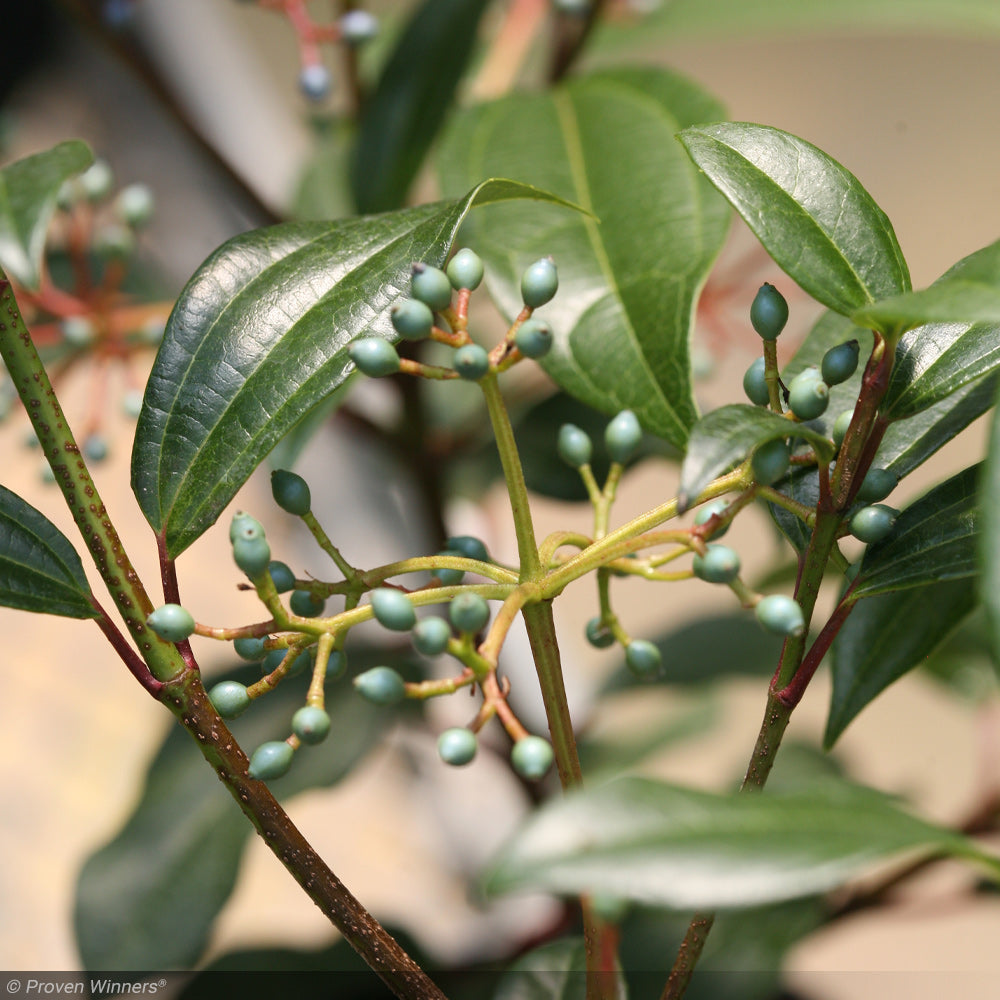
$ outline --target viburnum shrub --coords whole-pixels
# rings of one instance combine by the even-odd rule
[[[441,764],[474,772],[498,746],[538,802],[481,877],[482,891],[545,890],[571,901],[546,942],[504,981],[502,996],[522,996],[533,967],[583,973],[587,997],[616,997],[649,964],[629,965],[631,939],[658,935],[663,998],[684,995],[716,918],[732,927],[734,911],[777,913],[794,902],[807,930],[839,915],[816,901],[880,860],[917,857],[891,877],[897,883],[934,857],[959,856],[995,882],[1000,859],[966,834],[920,819],[894,800],[824,772],[763,794],[791,718],[821,663],[832,653],[833,688],[824,742],[826,750],[874,698],[925,658],[980,605],[1000,640],[1000,436],[986,457],[897,509],[879,501],[993,404],[1000,361],[1000,242],[969,254],[928,288],[915,291],[890,221],[854,175],[811,143],[771,126],[727,121],[714,100],[666,70],[626,70],[579,76],[554,91],[468,108],[449,129],[440,160],[445,200],[331,221],[282,223],[236,236],[205,260],[173,306],[138,416],[132,460],[132,491],[157,540],[161,596],[139,577],[110,519],[20,309],[39,304],[45,229],[60,200],[93,170],[89,148],[74,140],[3,169],[4,264],[18,263],[17,288],[1,279],[0,348],[7,373],[83,539],[76,547],[43,514],[0,486],[0,600],[12,608],[93,620],[143,689],[193,737],[187,755],[201,754],[262,840],[370,967],[398,997],[442,997],[442,987],[347,890],[273,796],[334,754],[344,717],[369,712],[375,734],[403,707],[462,696],[469,720],[434,733]],[[478,537],[441,533],[437,552],[357,566],[338,547],[336,526],[319,522],[328,471],[308,464],[271,471],[272,504],[216,522],[265,458],[325,402],[367,379],[478,396],[508,496],[515,560],[497,560]],[[627,576],[656,589],[666,618],[674,588],[696,588],[743,637],[779,636],[761,693],[762,722],[738,793],[708,792],[622,773],[643,756],[625,740],[600,760],[597,743],[570,718],[556,620],[563,591],[585,579],[595,590],[585,639],[620,670],[608,688],[669,684],[679,671],[673,642],[634,634],[629,608],[615,605],[615,580]],[[697,298],[726,232],[729,202],[786,277],[748,291],[736,335],[756,357],[726,404],[701,415],[694,404],[689,343]],[[110,847],[82,875],[77,930],[86,963],[114,962],[118,930],[142,923],[155,947],[137,965],[194,965],[211,928],[158,910],[155,892],[116,901],[123,915],[94,922],[102,872],[135,862]],[[207,532],[229,529],[233,585],[255,593],[258,611],[242,624],[213,624],[213,608],[186,606],[175,561]],[[545,472],[566,475],[593,511],[591,529],[537,534],[527,469],[528,447],[543,448]],[[795,573],[751,580],[728,529],[753,507],[767,511],[784,540]],[[630,518],[615,517],[615,498],[629,465],[659,448],[682,455],[677,489]],[[516,620],[525,627],[547,721],[543,732],[522,719],[501,659]],[[567,420],[523,420],[505,391],[518,368],[540,367],[561,390]],[[826,309],[794,351],[778,361],[795,286]],[[267,528],[297,518],[316,544],[309,571],[272,547]],[[624,183],[607,153],[643,128],[650,134],[643,185]],[[188,638],[203,636],[248,663],[206,687]],[[304,54],[301,87],[310,100],[326,100],[332,82],[312,48]],[[376,27],[356,10],[328,29],[329,39],[360,44]],[[115,612],[91,592],[78,549],[92,557]],[[492,337],[469,306],[491,298],[502,321]],[[358,182],[360,208],[383,208],[381,197],[373,176]],[[587,4],[558,4],[556,16],[583,26],[593,14]],[[580,115],[572,136],[562,132],[553,102]],[[532,122],[537,151],[504,141]],[[361,625],[383,638],[377,653],[353,634]],[[147,211],[135,193],[125,203],[133,222]],[[231,889],[207,885],[217,911]],[[700,668],[723,672],[706,648]],[[142,843],[155,867],[159,840]],[[695,912],[678,934],[676,912]]]

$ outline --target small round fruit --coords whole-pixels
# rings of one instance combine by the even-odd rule
[[[514,770],[522,777],[532,781],[540,780],[553,764],[554,754],[551,746],[548,741],[539,736],[529,735],[518,740],[511,749],[511,760]]]
[[[462,592],[452,599],[449,606],[449,617],[452,624],[458,631],[475,633],[484,627],[490,618],[490,610],[487,601],[479,595],[471,592]]]
[[[472,249],[464,248],[458,251],[447,264],[446,273],[452,285],[456,290],[463,289],[475,290],[480,284],[484,275],[484,267],[481,258]]]
[[[529,318],[516,330],[514,341],[516,346],[525,357],[535,359],[543,357],[549,353],[553,344],[553,336],[551,328],[546,321],[533,318]]]
[[[312,663],[313,649],[307,648],[298,653],[288,666],[286,676],[290,678],[297,676],[311,667]]]
[[[446,273],[438,268],[422,263],[414,263],[411,269],[411,297],[426,304],[432,311],[441,311],[450,307],[453,290],[452,284]]]
[[[618,413],[607,425],[605,431],[605,446],[612,461],[623,464],[630,459],[642,440],[642,429],[634,412],[626,409]]]
[[[248,774],[250,778],[265,781],[280,778],[288,772],[294,756],[294,749],[285,741],[270,741],[262,744],[254,751],[250,759]]]
[[[393,631],[408,631],[413,628],[416,623],[416,615],[412,604],[406,594],[396,589],[385,587],[380,587],[371,592],[371,604],[375,618],[382,626]]]
[[[233,557],[238,567],[252,579],[267,571],[271,558],[271,551],[268,543],[264,537],[246,538],[238,537],[232,544]]]
[[[287,653],[287,648],[277,648],[267,652],[261,664],[261,672],[263,676],[271,673],[279,667],[283,662]]]
[[[817,369],[809,368],[794,377],[789,386],[789,405],[794,415],[801,420],[812,420],[823,414],[829,403],[829,387],[821,378]]]
[[[755,480],[758,484],[766,486],[777,482],[788,470],[790,463],[790,452],[787,443],[782,439],[776,439],[764,443],[755,451],[752,460],[752,468]]]
[[[889,496],[898,484],[898,477],[887,469],[877,468],[870,468],[856,494],[856,500],[867,503],[873,503],[884,499]]]
[[[68,317],[62,321],[61,328],[64,340],[73,347],[87,347],[96,339],[97,331],[92,321],[85,316],[78,315]]]
[[[297,516],[303,516],[309,513],[311,508],[311,493],[308,484],[300,475],[285,469],[276,469],[271,472],[271,487],[274,500],[284,511]]]
[[[146,624],[156,635],[165,640],[176,643],[188,638],[195,631],[195,622],[190,612],[178,604],[164,604],[152,612],[146,619]]]
[[[306,590],[294,590],[289,599],[289,607],[293,614],[303,617],[312,618],[318,617],[324,612],[326,600]]]
[[[854,410],[845,410],[835,420],[832,429],[832,439],[835,447],[839,449],[843,441],[854,414]]]
[[[637,677],[646,679],[656,676],[660,670],[662,663],[662,656],[656,645],[646,640],[639,639],[631,641],[625,649],[626,667]]]
[[[115,199],[114,208],[116,215],[126,224],[133,227],[139,227],[148,223],[152,217],[155,207],[155,200],[151,190],[147,185],[140,183],[133,183],[121,189]]]
[[[296,579],[295,574],[287,564],[281,561],[273,560],[268,564],[268,570],[274,584],[277,593],[284,593],[294,590]]]
[[[538,308],[551,300],[558,289],[558,274],[553,258],[549,256],[537,261],[528,267],[524,272],[521,279],[521,291],[524,304],[530,308]]]
[[[125,392],[122,398],[121,407],[124,415],[134,420],[138,418],[142,409],[144,394],[142,389],[130,389]]]
[[[433,576],[436,577],[442,586],[451,586],[456,585],[461,582],[465,574],[463,570],[444,567],[440,567],[431,571]],[[461,558],[461,553],[457,551],[445,549],[438,553],[437,555]]]
[[[251,702],[246,686],[238,682],[230,680],[217,683],[208,693],[209,699],[222,719],[234,719],[241,715],[250,706]]]
[[[234,515],[230,525],[229,536],[231,543],[241,539],[248,539],[265,538],[265,532],[260,523],[250,515],[242,511],[237,511]]]
[[[325,66],[319,63],[313,63],[303,67],[299,76],[299,87],[304,96],[310,100],[318,102],[327,97],[332,88],[332,76]]]
[[[858,340],[854,339],[829,349],[824,355],[821,362],[821,372],[823,380],[829,385],[837,385],[849,379],[857,369],[859,358],[860,346]]]
[[[762,355],[754,361],[746,371],[743,377],[743,387],[746,395],[752,403],[761,406],[767,406],[770,402],[770,395],[765,376],[766,369],[765,360]]]
[[[487,374],[490,366],[489,355],[485,348],[477,344],[469,344],[459,347],[455,352],[453,358],[453,367],[461,378],[472,381],[477,381]]]
[[[98,159],[80,175],[78,182],[85,197],[89,200],[94,202],[102,200],[109,195],[114,185],[114,174],[109,164],[104,159]]]
[[[334,650],[330,652],[328,659],[325,676],[325,680],[330,681],[337,680],[345,674],[347,667],[347,658],[343,650]]]
[[[390,317],[393,326],[403,339],[413,341],[420,341],[425,339],[430,335],[434,320],[432,310],[423,302],[413,298],[409,298],[401,301],[391,308]]]
[[[798,603],[786,595],[774,594],[762,598],[755,607],[755,615],[758,621],[767,631],[784,636],[799,636],[805,631],[805,623],[803,613]]]
[[[370,12],[360,9],[352,9],[344,13],[338,20],[341,40],[349,46],[358,46],[374,38],[378,32],[378,21]]]
[[[776,340],[787,322],[789,312],[787,302],[781,293],[770,283],[765,282],[758,291],[751,305],[750,312],[751,323],[761,338],[768,341]]]
[[[475,756],[477,748],[477,742],[475,734],[468,729],[455,727],[446,730],[440,734],[437,743],[438,754],[444,762],[453,766],[462,766],[471,762]]]
[[[292,719],[292,731],[303,743],[313,745],[321,743],[330,732],[331,722],[329,714],[323,709],[317,706],[306,705],[296,711]]]
[[[266,655],[264,648],[264,637],[242,637],[236,639],[233,644],[234,650],[239,657],[250,662],[258,662],[264,659]]]
[[[378,705],[389,705],[397,703],[405,698],[405,683],[398,672],[388,666],[377,666],[357,675],[354,679],[353,684],[359,694],[367,700]]]
[[[602,623],[600,616],[595,616],[588,621],[585,628],[585,634],[588,642],[597,649],[610,647],[615,641],[614,635],[608,627]]]
[[[592,454],[592,443],[588,434],[580,428],[572,424],[565,424],[560,427],[557,444],[557,449],[560,456],[567,464],[575,468],[589,464]]]
[[[383,377],[399,371],[400,367],[400,358],[392,344],[378,337],[365,337],[354,341],[348,351],[350,358],[361,372],[370,377]]]
[[[104,461],[107,457],[109,452],[109,447],[106,438],[102,435],[98,433],[90,433],[85,439],[82,446],[82,450],[85,457],[91,461],[96,463]]]
[[[421,653],[427,656],[435,656],[444,653],[447,649],[449,641],[452,637],[452,628],[446,620],[437,616],[429,616],[419,620],[412,630],[412,639],[414,647]]]
[[[456,551],[466,558],[488,563],[491,561],[488,551],[484,543],[478,537],[467,535],[453,536],[446,539],[446,548],[450,551]]]
[[[865,543],[871,543],[879,541],[887,536],[891,531],[900,512],[884,504],[875,504],[863,508],[855,513],[850,520],[849,526],[851,534],[859,540]]]
[[[729,508],[729,501],[723,498],[717,498],[704,504],[696,513],[694,519],[694,525],[701,526],[705,524],[716,514],[722,515]],[[727,524],[713,532],[709,537],[717,539],[723,537],[729,529],[730,525],[728,522]]]
[[[692,563],[693,572],[698,578],[711,583],[728,583],[735,579],[739,574],[741,566],[738,554],[727,546],[713,544],[708,546],[704,556],[696,554]]]

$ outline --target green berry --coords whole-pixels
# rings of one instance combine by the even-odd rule
[[[876,504],[862,508],[851,517],[849,526],[851,534],[859,540],[865,543],[871,543],[879,541],[887,536],[893,528],[899,512],[893,508],[882,504]]]
[[[804,615],[798,603],[788,596],[776,594],[763,597],[755,607],[755,615],[758,621],[767,631],[786,636],[799,636],[805,631]]]
[[[349,46],[358,46],[374,38],[378,32],[378,21],[370,12],[360,9],[353,9],[345,12],[338,20],[341,40]]]
[[[298,653],[289,665],[286,675],[289,678],[297,676],[307,670],[312,664],[312,660],[313,650],[307,648]]]
[[[585,628],[585,634],[588,642],[597,649],[606,648],[612,645],[615,641],[615,637],[609,628],[602,623],[600,616],[595,616],[588,621]]]
[[[623,464],[630,459],[642,440],[642,431],[637,417],[632,410],[622,410],[607,425],[605,431],[605,446],[612,461]]]
[[[762,355],[754,361],[746,371],[743,377],[743,387],[746,395],[752,403],[761,406],[767,406],[770,402],[770,395],[765,375],[766,371],[765,359]]]
[[[285,648],[278,648],[268,652],[261,665],[262,675],[270,674],[285,662],[289,650]],[[285,676],[290,678],[299,675],[310,666],[312,658],[311,651],[307,649],[301,651],[288,665]]]
[[[755,451],[752,460],[752,468],[755,480],[758,484],[766,486],[777,482],[788,470],[790,463],[790,451],[786,442],[782,439],[776,439],[764,443]]]
[[[782,331],[787,321],[789,312],[787,303],[783,296],[773,285],[765,282],[757,292],[750,309],[751,324],[763,340],[775,341]]]
[[[222,719],[235,719],[245,711],[250,706],[251,702],[246,686],[238,682],[229,680],[218,683],[208,692],[209,699]]]
[[[146,619],[147,626],[161,638],[173,642],[179,642],[189,637],[195,631],[195,623],[191,614],[184,608],[177,604],[165,604],[153,611]]]
[[[370,669],[356,676],[353,683],[359,694],[367,700],[378,705],[389,705],[397,703],[405,697],[405,683],[398,672],[388,666],[379,666]]]
[[[468,344],[460,347],[455,351],[453,358],[453,368],[464,380],[477,381],[487,374],[490,366],[489,355],[485,348],[477,344]]]
[[[92,202],[101,201],[109,195],[114,185],[114,174],[106,160],[98,159],[79,177],[78,182],[85,198]]]
[[[122,398],[121,406],[124,414],[131,419],[137,419],[141,411],[144,397],[143,389],[131,389],[126,392]]]
[[[241,539],[251,540],[265,537],[264,529],[257,520],[250,515],[242,511],[237,511],[234,515],[230,525],[229,536],[231,543]]]
[[[413,628],[416,622],[416,615],[412,604],[406,594],[396,589],[385,587],[380,587],[371,592],[371,604],[375,618],[383,627],[395,631],[408,631]]]
[[[560,457],[569,465],[576,468],[589,464],[592,454],[592,443],[588,434],[580,428],[572,424],[563,424],[559,430],[557,447]]]
[[[277,669],[283,662],[287,653],[287,648],[277,648],[267,652],[261,664],[261,672],[263,676],[271,673]]]
[[[627,667],[637,677],[647,679],[657,675],[662,665],[662,656],[656,645],[648,640],[632,640],[626,647],[625,654]]]
[[[400,358],[392,344],[387,341],[377,337],[366,337],[355,340],[351,345],[348,351],[350,358],[361,372],[370,377],[383,377],[399,371],[400,367]]]
[[[323,65],[319,63],[312,63],[303,67],[299,76],[299,87],[303,95],[311,101],[322,101],[330,92],[332,88],[332,79],[329,70]]]
[[[412,639],[414,647],[421,653],[427,656],[435,656],[444,653],[452,636],[452,629],[448,622],[437,616],[431,616],[420,619],[412,630]]]
[[[511,751],[511,760],[513,768],[520,776],[533,781],[541,779],[553,764],[554,754],[551,745],[544,739],[538,736],[528,735],[518,740],[514,745]]]
[[[93,343],[97,335],[97,331],[92,321],[86,316],[79,315],[68,317],[62,321],[61,328],[64,340],[73,347],[86,347]]]
[[[324,612],[326,600],[306,590],[294,590],[289,599],[289,607],[293,614],[303,617],[312,618],[318,617]]]
[[[232,544],[233,557],[238,567],[252,579],[267,571],[271,558],[270,546],[264,537],[249,538],[238,538]]]
[[[411,269],[411,294],[413,298],[422,302],[434,311],[442,311],[450,306],[453,289],[452,284],[446,273],[438,268],[422,263],[414,263]]]
[[[793,378],[789,386],[789,405],[794,415],[801,420],[812,420],[822,415],[829,403],[829,387],[822,379],[817,368],[806,368]]]
[[[466,728],[452,728],[442,732],[437,741],[437,747],[439,755],[444,762],[453,766],[462,766],[471,762],[475,756],[477,748],[477,742],[475,734]]]
[[[413,298],[405,299],[393,306],[390,312],[390,318],[393,326],[403,339],[413,341],[424,340],[430,335],[434,320],[433,311],[423,302]]]
[[[533,318],[529,318],[516,330],[514,341],[515,345],[525,357],[535,359],[543,357],[551,350],[553,343],[552,329],[546,321]]]
[[[484,267],[481,259],[474,251],[468,248],[463,248],[458,251],[449,262],[446,268],[446,272],[452,285],[456,290],[461,289],[475,290],[480,284],[484,275]]]
[[[305,744],[313,745],[321,743],[330,732],[331,722],[329,715],[325,710],[317,706],[305,705],[294,713],[292,720],[292,732]]]
[[[155,202],[152,192],[147,185],[140,183],[133,183],[121,189],[115,199],[114,210],[118,217],[127,225],[134,227],[139,227],[149,222],[153,214]]]
[[[537,308],[549,302],[554,296],[558,288],[558,274],[553,258],[549,256],[538,260],[527,268],[521,277],[521,291],[524,304],[530,308]]]
[[[264,648],[264,637],[242,637],[236,639],[233,644],[234,650],[239,657],[251,662],[258,662],[264,659],[266,655]]]
[[[85,438],[82,446],[82,450],[86,458],[95,463],[104,461],[107,457],[109,450],[108,443],[104,436],[98,433],[91,433]]]
[[[251,757],[248,771],[248,777],[259,780],[267,781],[279,778],[287,773],[291,765],[294,755],[294,751],[290,745],[283,741],[271,741],[260,745],[253,753]]]
[[[844,411],[839,415],[834,422],[832,429],[832,441],[838,450],[842,444],[848,428],[853,418],[854,413],[853,409]]]
[[[856,494],[856,500],[866,503],[873,503],[884,499],[889,496],[898,484],[898,477],[888,470],[880,468],[870,468]]]
[[[481,540],[473,536],[465,535],[461,536],[451,536],[446,541],[446,548],[450,551],[456,551],[466,558],[489,563],[491,560],[487,548]]]
[[[432,570],[432,573],[439,581],[442,586],[451,586],[456,585],[461,582],[465,574],[463,570],[443,567]],[[446,549],[437,554],[439,555],[453,557],[461,557],[461,552]]]
[[[837,385],[849,379],[854,373],[858,366],[860,346],[858,340],[854,339],[834,347],[827,351],[824,355],[821,362],[821,372],[823,380],[829,385]]]
[[[449,617],[453,626],[461,632],[475,633],[482,629],[488,621],[490,616],[489,604],[478,594],[464,591],[451,600],[449,607]]]
[[[704,525],[716,514],[722,515],[729,508],[729,501],[723,498],[717,498],[704,504],[696,513],[694,519],[694,524],[698,526]],[[709,537],[717,539],[723,537],[729,529],[731,524],[727,524],[713,532]]]
[[[276,503],[284,510],[289,513],[300,517],[309,513],[311,508],[311,495],[309,486],[300,475],[285,469],[276,469],[271,472],[271,484],[272,494]]]
[[[741,566],[739,557],[736,552],[726,546],[713,544],[708,546],[704,556],[696,554],[692,563],[693,572],[698,578],[711,583],[728,583],[735,579],[739,574]]]
[[[326,680],[337,680],[345,674],[347,667],[347,658],[345,653],[341,650],[334,650],[330,652],[327,662],[325,677]]]
[[[273,560],[268,564],[268,570],[276,589],[279,594],[288,592],[294,590],[295,586],[296,578],[294,573],[288,565],[281,561]]]

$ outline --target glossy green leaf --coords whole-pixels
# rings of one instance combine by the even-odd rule
[[[352,160],[351,181],[358,212],[369,213],[391,210],[402,205],[411,184],[452,105],[455,91],[474,51],[479,22],[490,0],[425,0],[414,11],[380,77],[377,86],[362,107],[357,143]],[[478,184],[486,174],[471,181]]]
[[[994,410],[991,418],[989,442],[980,488],[982,531],[979,554],[981,569],[981,598],[985,609],[994,659],[1000,664],[1000,408]]]
[[[854,176],[832,158],[804,140],[769,126],[725,122],[685,129],[679,137],[692,158],[737,210],[778,265],[809,294],[832,310],[847,315],[876,300],[910,290],[909,271],[888,218]]]
[[[463,198],[384,215],[333,222],[289,223],[247,233],[220,246],[191,279],[174,308],[148,382],[132,455],[132,486],[141,508],[154,530],[165,534],[168,554],[175,557],[210,526],[274,445],[322,400],[341,387],[355,370],[347,352],[352,341],[362,335],[398,339],[389,322],[389,307],[409,289],[409,270],[413,260],[442,264],[461,221],[473,206],[513,198],[559,199],[515,182],[490,180],[473,189]]]
[[[40,512],[12,492],[0,485],[0,605],[33,612],[46,613],[75,618],[87,618],[100,616],[91,601],[91,590],[80,558],[70,541]]]
[[[544,94],[512,96],[465,111],[449,131],[439,162],[443,188],[454,192],[498,171],[555,192],[590,209],[594,216],[561,216],[544,206],[503,205],[475,215],[464,238],[486,261],[488,288],[509,319],[521,310],[520,279],[524,269],[538,258],[552,254],[559,271],[560,291],[539,313],[552,325],[556,346],[540,364],[563,390],[610,416],[627,407],[635,411],[645,429],[682,448],[697,414],[692,394],[688,343],[696,298],[724,238],[729,216],[725,205],[693,167],[673,137],[680,127],[723,114],[719,105],[692,84],[663,70],[621,70],[572,80]]]
[[[190,969],[205,949],[213,921],[235,886],[241,853],[253,829],[181,727],[174,725],[151,765],[139,803],[120,832],[86,861],[78,880],[74,917],[78,948],[87,969]],[[288,774],[274,783],[273,792],[282,797],[339,781],[375,743],[394,715],[359,698],[346,680],[328,688],[326,708],[332,718],[332,736],[324,745],[300,749]],[[284,738],[294,711],[303,704],[307,682],[304,678],[288,680],[229,726],[248,753],[264,741]],[[249,665],[216,680],[233,679],[249,685],[260,678],[259,665]],[[354,671],[375,664],[374,654],[349,653]]]
[[[884,539],[867,547],[853,592],[858,598],[945,581],[975,576],[978,572],[977,553],[981,528],[978,489],[981,467],[975,465],[938,485],[901,512],[890,534]]]
[[[833,645],[833,689],[824,740],[826,748],[832,747],[846,727],[875,697],[929,656],[976,605],[976,579],[967,577],[878,595],[860,600],[852,610]]]
[[[562,894],[605,893],[649,904],[688,909],[737,908],[802,897],[829,890],[881,861],[905,851],[921,850],[980,858],[1000,877],[1000,860],[981,856],[971,841],[917,819],[875,791],[827,779],[807,790],[785,793],[718,795],[637,778],[626,778],[577,792],[546,804],[522,826],[501,854],[485,881],[488,891],[495,893],[518,889],[546,890]]]
[[[682,465],[679,492],[679,506],[683,512],[712,480],[743,460],[759,445],[775,439],[792,437],[803,440],[824,454],[832,455],[832,443],[820,433],[766,409],[748,404],[731,404],[714,410],[698,421],[692,430],[688,450]]]
[[[534,949],[519,957],[500,979],[493,1000],[584,1000],[588,996],[586,950],[583,938],[569,938],[549,942]],[[626,993],[623,981],[619,978],[615,994],[616,1000],[624,1000]]]
[[[93,161],[93,154],[87,145],[79,140],[69,140],[43,152],[29,156],[8,165],[0,171],[0,266],[23,286],[35,290],[39,284],[47,230],[56,206],[57,197],[64,181],[86,169]]]

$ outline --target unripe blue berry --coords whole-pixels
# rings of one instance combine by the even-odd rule
[[[389,705],[397,703],[405,698],[405,683],[397,671],[387,666],[379,666],[370,669],[356,676],[353,683],[359,694],[367,700],[378,705]]]
[[[427,305],[430,309],[436,312],[446,309],[450,306],[453,291],[452,284],[446,273],[438,268],[422,263],[413,263],[411,270],[411,296]]]
[[[882,504],[876,504],[862,508],[851,517],[849,526],[851,534],[859,540],[865,543],[871,543],[879,541],[887,536],[891,532],[899,512],[893,508]]]
[[[396,589],[385,587],[380,587],[371,592],[371,604],[375,618],[383,627],[395,631],[408,631],[413,628],[416,623],[416,615],[412,604],[406,594]]]
[[[142,408],[144,394],[142,389],[130,389],[123,395],[121,403],[122,410],[125,415],[133,420],[138,418]]]
[[[789,386],[789,405],[794,415],[801,420],[812,420],[823,414],[829,403],[829,387],[822,379],[818,369],[814,367],[806,369],[795,376]]]
[[[297,516],[303,516],[309,513],[311,508],[311,493],[308,484],[300,475],[285,469],[276,469],[271,472],[271,487],[274,500],[285,511]]]
[[[447,264],[446,272],[452,285],[456,290],[463,289],[475,290],[480,284],[484,275],[484,267],[481,258],[472,249],[464,248],[458,251]]]
[[[488,351],[478,344],[468,344],[460,347],[455,351],[453,358],[453,368],[464,380],[477,381],[488,373],[490,365]]]
[[[401,301],[392,307],[390,317],[393,326],[403,339],[413,341],[424,340],[430,335],[434,319],[432,310],[423,302],[413,298],[409,298]]]
[[[155,206],[155,200],[151,190],[147,185],[140,183],[133,183],[121,189],[115,199],[114,209],[118,217],[126,224],[133,227],[139,227],[149,222],[153,214]]]
[[[250,539],[265,538],[265,531],[259,522],[246,512],[238,511],[234,514],[230,525],[229,534],[230,541],[234,543],[238,539]]]
[[[447,649],[449,641],[452,637],[452,629],[448,622],[437,616],[430,616],[420,619],[412,630],[412,639],[414,647],[421,653],[427,656],[435,656],[444,653]]]
[[[461,632],[477,632],[485,626],[489,619],[490,613],[489,606],[485,599],[476,593],[464,592],[455,596],[449,604],[449,617],[453,626]]]
[[[592,454],[592,443],[588,434],[580,428],[572,424],[565,424],[560,427],[557,444],[557,449],[560,456],[568,465],[577,468],[590,463]]]
[[[258,662],[264,659],[266,655],[264,648],[264,637],[241,637],[233,641],[234,650],[240,658],[252,662]]]
[[[699,508],[694,517],[694,524],[698,526],[704,525],[716,514],[722,515],[729,507],[729,501],[722,497],[709,501]],[[731,524],[727,523],[720,528],[713,532],[709,537],[716,539],[723,537],[729,529]]]
[[[839,449],[842,444],[848,428],[853,418],[854,413],[853,409],[844,411],[838,415],[834,422],[832,429],[832,438],[835,448]]]
[[[248,777],[259,780],[267,781],[279,778],[287,773],[291,765],[294,755],[294,751],[290,745],[283,741],[270,741],[260,745],[251,756],[248,771]]]
[[[596,648],[607,648],[615,642],[615,636],[607,626],[602,623],[600,616],[596,616],[588,620],[585,629],[585,634],[588,642]]]
[[[769,406],[770,398],[769,390],[766,380],[766,367],[765,360],[762,355],[756,359],[746,371],[743,377],[743,387],[746,395],[752,403],[761,406]]]
[[[783,296],[773,285],[765,282],[758,291],[751,305],[750,317],[753,327],[762,339],[770,341],[776,340],[782,331],[787,321],[789,312],[787,303]]]
[[[92,202],[101,201],[109,195],[114,185],[114,174],[109,164],[104,159],[98,159],[78,177],[78,182],[85,198]]]
[[[453,766],[462,766],[471,762],[475,756],[477,748],[477,742],[475,734],[466,728],[451,728],[441,733],[437,742],[437,747],[439,755],[444,762]]]
[[[605,431],[605,446],[612,461],[623,464],[630,459],[642,440],[642,430],[637,417],[632,410],[622,410],[607,425]]]
[[[267,571],[271,558],[270,546],[264,537],[243,538],[238,537],[232,544],[233,557],[238,567],[252,579]]]
[[[463,570],[443,567],[432,570],[432,574],[440,582],[441,586],[451,586],[456,585],[461,582],[465,574]],[[438,555],[454,557],[461,557],[461,553],[457,551],[445,549],[438,553]]]
[[[299,87],[304,96],[312,101],[321,101],[328,96],[332,88],[332,79],[330,73],[325,66],[319,63],[313,63],[303,67],[300,72],[299,79]]]
[[[400,358],[393,345],[387,341],[377,337],[365,337],[355,340],[350,346],[348,352],[351,359],[361,372],[370,377],[383,377],[399,371],[400,367]]]
[[[805,631],[805,623],[803,613],[798,603],[786,595],[774,594],[762,598],[755,607],[755,615],[758,621],[767,631],[784,636],[799,636]]]
[[[109,451],[109,447],[106,438],[101,434],[95,432],[90,434],[85,438],[82,446],[82,450],[86,458],[95,463],[102,462],[107,458]]]
[[[829,385],[837,385],[849,379],[854,373],[858,366],[860,347],[858,340],[854,339],[829,349],[824,355],[821,362],[821,372],[823,380]]]
[[[466,558],[488,563],[491,561],[488,551],[484,543],[478,537],[467,535],[449,537],[446,541],[446,548],[451,551],[456,551]]]
[[[705,555],[696,554],[692,563],[693,572],[698,578],[711,583],[728,583],[735,579],[739,574],[741,566],[738,554],[727,546],[713,544],[707,547]]]
[[[273,560],[268,564],[268,570],[274,584],[277,593],[285,593],[294,590],[295,586],[296,578],[294,573],[288,565],[281,561]]]
[[[898,484],[898,477],[887,469],[877,468],[870,468],[855,496],[858,501],[866,503],[873,503],[884,499],[889,496]]]
[[[230,680],[221,682],[212,687],[208,694],[209,699],[220,716],[224,719],[235,719],[244,712],[250,706],[251,702],[246,686],[238,682]]]
[[[514,745],[511,751],[511,760],[514,770],[524,778],[534,781],[542,778],[552,765],[554,758],[554,754],[551,745],[544,739],[538,736],[528,735],[518,740]]]
[[[318,617],[323,613],[326,603],[325,599],[307,590],[294,590],[289,599],[289,607],[293,614],[303,617],[312,618]]]
[[[179,642],[189,637],[195,631],[195,622],[191,614],[184,608],[177,604],[164,604],[152,612],[146,619],[146,624],[158,637],[171,642]]]
[[[535,359],[543,357],[549,353],[553,344],[553,336],[551,328],[546,321],[533,318],[529,318],[520,325],[515,334],[514,342],[516,346],[525,357]]]
[[[378,32],[378,21],[370,12],[360,9],[352,9],[344,13],[339,19],[338,23],[341,39],[350,46],[358,46],[374,38]]]
[[[531,308],[537,308],[549,302],[554,296],[558,288],[558,274],[553,258],[549,256],[541,259],[529,266],[522,275],[521,282],[522,299],[525,305]]]
[[[321,743],[329,734],[331,726],[331,721],[327,712],[318,706],[306,705],[296,711],[292,719],[292,731],[303,743],[313,745]]]
[[[337,680],[345,674],[348,665],[346,655],[343,650],[332,650],[329,655],[327,662],[325,677],[327,681]]]
[[[787,472],[790,465],[790,452],[789,447],[783,439],[776,439],[764,443],[755,451],[751,463],[755,481],[759,484],[766,486],[775,483]]]
[[[662,665],[662,656],[657,646],[647,640],[638,639],[630,641],[625,650],[626,667],[637,677],[646,679],[657,676]]]

